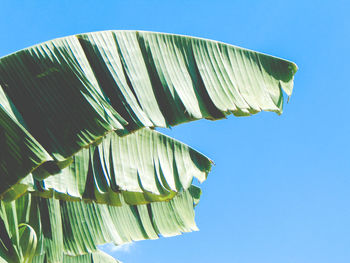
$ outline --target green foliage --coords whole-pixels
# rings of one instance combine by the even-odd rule
[[[211,160],[184,144],[148,128],[159,127],[168,127],[204,118],[212,120],[224,118],[228,115],[247,116],[263,111],[271,111],[281,115],[284,98],[283,91],[290,97],[293,86],[293,77],[298,67],[292,62],[219,42],[191,37],[139,31],[106,31],[71,36],[46,42],[17,52],[0,59],[0,170],[1,180],[0,261],[13,262],[117,262],[96,249],[96,245],[111,242],[117,245],[137,240],[158,238],[159,235],[170,236],[197,229],[194,222],[194,207],[199,201],[200,189],[192,185],[194,177],[203,182],[212,166]]]

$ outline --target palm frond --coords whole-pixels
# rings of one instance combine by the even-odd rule
[[[145,205],[130,206],[121,198],[122,206],[113,206],[102,204],[64,201],[51,198],[42,198],[27,194],[11,202],[1,201],[1,217],[3,224],[1,231],[6,236],[0,236],[0,244],[8,244],[7,240],[12,240],[11,245],[12,250],[4,254],[3,259],[20,258],[28,246],[21,246],[18,231],[20,224],[25,224],[31,227],[35,234],[36,250],[32,250],[28,257],[36,255],[38,262],[45,259],[49,262],[64,262],[62,257],[71,256],[80,256],[95,252],[99,244],[112,243],[119,245],[139,240],[150,239],[156,239],[161,235],[166,237],[197,230],[194,218],[194,206],[199,201],[200,189],[192,185],[188,190],[177,195],[169,201],[161,202],[155,202]],[[0,251],[7,251],[0,247]]]
[[[203,118],[210,119],[220,119],[232,113],[238,116],[246,116],[263,110],[282,113],[283,99],[283,90],[288,96],[292,93],[293,77],[297,69],[294,63],[281,59],[219,42],[184,36],[138,31],[107,31],[71,36],[46,42],[20,51],[0,59],[0,120],[1,146],[0,170],[1,178],[0,193],[3,193],[41,165],[45,165],[53,173],[66,165],[68,159],[82,149],[101,139],[109,132],[115,131],[121,136],[147,126],[167,127]]]
[[[12,187],[5,195],[5,200],[13,200],[28,191],[37,196],[49,198],[53,197],[57,199],[73,201],[85,200],[114,205],[121,205],[121,198],[130,205],[145,204],[151,202],[169,200],[178,193],[188,189],[195,177],[201,182],[205,180],[212,164],[210,159],[185,144],[151,129],[145,128],[127,136],[121,137],[113,132],[107,135],[98,146],[92,146],[79,152],[73,157],[68,167],[62,169],[58,174],[52,176],[42,165],[18,184]],[[38,180],[46,177],[46,179]]]

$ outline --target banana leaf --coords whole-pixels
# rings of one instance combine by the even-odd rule
[[[294,63],[274,57],[215,41],[176,35],[136,31],[106,31],[76,35],[53,40],[19,51],[0,59],[0,125],[1,141],[0,171],[1,177],[0,194],[6,191],[36,169],[42,165],[53,173],[66,166],[72,156],[81,150],[101,141],[106,134],[113,131],[120,135],[125,135],[144,127],[168,127],[203,118],[214,120],[223,118],[230,113],[239,116],[247,116],[265,110],[282,114],[283,98],[283,90],[289,97],[292,93],[293,77],[297,69]]]
[[[155,202],[145,205],[129,206],[121,198],[122,206],[111,206],[103,204],[64,201],[51,198],[42,198],[27,194],[11,202],[0,201],[1,230],[0,243],[0,257],[7,262],[28,262],[24,259],[35,260],[32,262],[86,262],[97,251],[97,245],[112,242],[117,245],[123,244],[138,240],[155,239],[161,236],[172,236],[187,232],[198,230],[194,220],[194,207],[198,202],[200,194],[200,189],[192,185],[188,190],[175,196],[172,200],[165,202]],[[22,225],[26,225],[30,230],[31,235],[21,236],[20,229]],[[75,255],[79,257],[74,261]]]
[[[98,146],[91,146],[87,149],[82,150],[72,157],[71,163],[57,174],[52,176],[41,166],[20,183],[12,187],[4,196],[4,200],[8,201],[13,200],[28,191],[34,195],[48,198],[53,197],[57,199],[74,201],[83,200],[114,205],[121,205],[120,196],[121,194],[126,203],[133,205],[172,199],[175,194],[188,189],[195,177],[201,182],[205,180],[212,164],[211,160],[188,146],[172,138],[150,129],[145,128],[127,136],[121,137],[113,132],[106,135]]]

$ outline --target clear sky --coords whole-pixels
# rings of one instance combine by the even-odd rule
[[[221,121],[200,121],[175,127],[168,134],[194,147],[213,159],[216,164],[207,181],[202,185],[203,193],[201,201],[196,210],[196,220],[201,231],[170,238],[163,238],[153,241],[142,241],[115,251],[107,247],[110,253],[127,263],[193,262],[276,263],[350,263],[350,119],[349,115],[350,71],[350,1],[317,1],[227,0],[159,1],[147,0],[143,1],[41,0],[0,0],[0,56],[34,44],[55,38],[78,33],[112,29],[135,29],[184,34],[213,39],[255,50],[291,60],[298,64],[299,70],[296,75],[294,92],[281,117],[271,113],[263,113],[247,118],[232,117]]]

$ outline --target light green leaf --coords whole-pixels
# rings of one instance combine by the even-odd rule
[[[28,190],[38,196],[47,198],[52,197],[65,200],[87,200],[114,205],[121,205],[121,194],[126,203],[134,205],[139,204],[144,204],[155,201],[162,201],[172,199],[175,194],[188,189],[195,177],[201,182],[205,180],[211,168],[212,163],[208,158],[184,144],[158,132],[148,129],[143,129],[122,138],[114,133],[108,134],[98,146],[92,146],[88,149],[84,149],[74,156],[71,164],[56,175],[47,178],[40,182],[35,180],[35,176],[30,176],[19,185],[27,186]]]
[[[30,263],[36,252],[37,244],[38,241],[36,233],[33,227],[26,222],[31,222],[30,215],[31,200],[27,197],[24,197],[17,200],[17,202],[7,202],[1,201],[0,204],[0,257],[8,262],[15,263]]]
[[[138,240],[151,239],[157,239],[159,235],[168,236],[178,235],[184,232],[188,232],[198,230],[194,221],[194,200],[191,193],[196,186],[192,186],[188,190],[175,196],[172,200],[163,202],[155,202],[145,205],[129,206],[121,197],[122,206],[111,206],[103,204],[61,201],[54,199],[41,198],[27,194],[12,202],[1,202],[1,206],[8,208],[1,214],[1,218],[9,219],[2,230],[3,233],[9,233],[14,249],[13,256],[19,255],[20,260],[14,262],[25,262],[29,250],[33,256],[33,243],[27,242],[28,246],[14,241],[12,233],[18,231],[18,226],[15,230],[13,222],[30,228],[31,234],[35,233],[37,243],[36,256],[39,263],[45,258],[49,262],[62,262],[63,257],[82,255],[96,251],[99,244],[112,243],[119,245]],[[0,236],[0,244],[6,244],[6,236]]]
[[[31,263],[33,258],[34,257],[37,245],[37,237],[35,231],[30,225],[23,223],[22,223],[18,225],[19,231],[19,236],[20,242],[19,244],[22,251],[22,255],[21,263]]]
[[[78,35],[57,39],[25,49],[0,59],[0,130],[2,134],[0,144],[2,154],[6,154],[6,158],[0,158],[0,172],[2,181],[0,193],[5,192],[39,166],[43,166],[44,170],[37,170],[38,177],[56,173],[69,162],[69,158],[85,147],[95,142],[99,142],[108,132],[117,131],[121,136],[146,126],[167,127],[202,118],[213,119],[220,119],[232,113],[238,116],[244,116],[256,113],[262,110],[282,113],[283,99],[283,90],[290,97],[293,85],[293,76],[298,68],[291,62],[215,41],[176,35],[133,31],[106,31]]]

